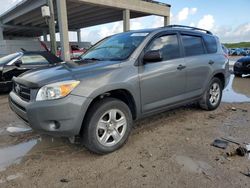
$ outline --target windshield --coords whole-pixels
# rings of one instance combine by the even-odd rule
[[[21,55],[20,53],[16,53],[12,54],[5,56],[1,58],[0,59],[0,65],[4,65],[14,59]]]
[[[113,61],[124,60],[128,58],[142,42],[148,34],[149,33],[140,33],[136,32],[138,33],[124,33],[112,36],[101,41],[94,46],[79,58],[83,60],[109,60]]]

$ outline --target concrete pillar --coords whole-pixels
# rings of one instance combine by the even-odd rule
[[[68,23],[67,13],[66,0],[57,0],[57,8],[58,20],[60,35],[60,40],[62,51],[62,59],[65,61],[69,61],[70,59],[70,55],[69,40]]]
[[[43,33],[43,38],[46,43],[48,40],[47,36],[47,32],[45,30]]]
[[[54,0],[47,0],[47,2],[49,6],[50,11],[49,26],[50,39],[51,47],[51,53],[55,55],[56,55],[57,51],[56,35],[55,23],[54,8]]]
[[[3,33],[3,29],[4,28],[0,27],[0,41],[3,41],[4,39]]]
[[[168,16],[165,16],[164,19],[164,26],[166,26],[170,24],[170,20]]]
[[[77,32],[77,40],[79,43],[82,42],[81,37],[81,29],[78,29]]]
[[[125,32],[130,30],[130,10],[126,9],[127,10],[123,10],[123,31]]]

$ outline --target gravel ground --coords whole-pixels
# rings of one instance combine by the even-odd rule
[[[225,90],[225,97],[222,104],[216,111],[210,112],[204,111],[193,105],[186,106],[150,117],[137,122],[128,141],[124,147],[117,151],[108,155],[100,156],[91,153],[79,145],[71,145],[67,139],[43,136],[31,131],[19,132],[23,128],[27,128],[11,111],[8,106],[7,95],[0,95],[0,187],[99,187],[198,187],[249,187],[250,178],[242,174],[250,168],[248,156],[244,157],[237,156],[227,157],[226,152],[234,151],[237,145],[232,144],[225,150],[210,146],[214,139],[222,137],[230,137],[242,142],[250,142],[249,134],[250,130],[250,78],[232,78],[230,84]],[[12,133],[16,127],[20,128],[16,133]]]

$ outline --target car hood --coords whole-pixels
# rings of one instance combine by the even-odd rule
[[[79,80],[84,79],[84,77],[90,73],[92,74],[94,72],[99,71],[103,71],[108,69],[117,67],[119,66],[119,62],[109,61],[105,61],[87,62],[83,63],[70,61],[70,62],[63,63],[58,65],[47,68],[43,68],[29,71],[18,77],[13,78],[14,81],[20,84],[22,84],[30,88],[39,88],[45,85],[61,81],[72,80]]]

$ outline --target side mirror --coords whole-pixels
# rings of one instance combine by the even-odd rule
[[[14,66],[20,67],[22,63],[22,61],[20,59],[18,60],[14,63],[16,65]]]
[[[162,54],[160,50],[154,50],[150,51],[146,52],[146,53],[143,58],[143,62],[146,63],[150,63],[159,62],[163,60]]]

